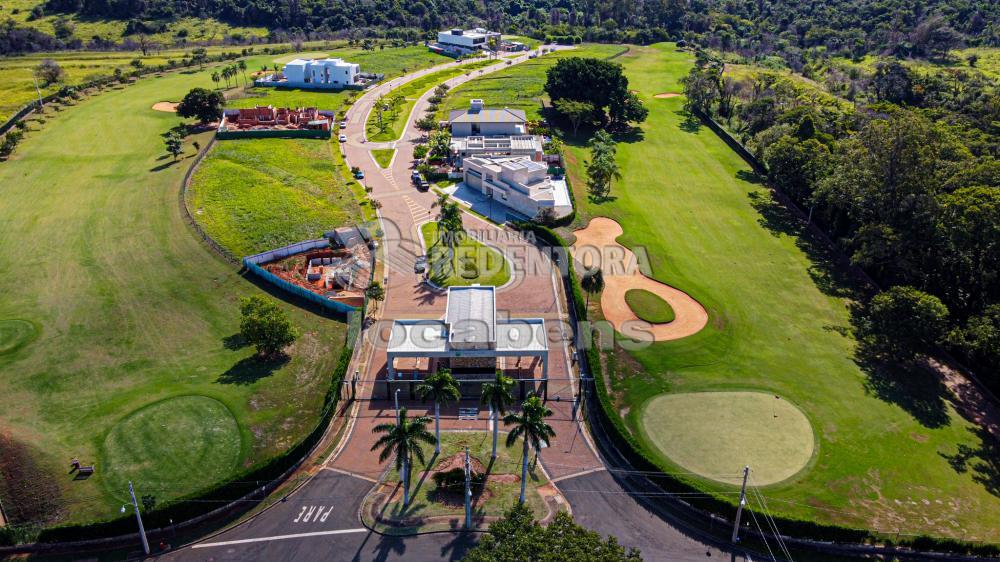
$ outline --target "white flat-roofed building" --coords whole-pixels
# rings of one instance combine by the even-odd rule
[[[562,217],[571,213],[573,209],[565,179],[548,175],[548,165],[523,156],[516,157],[471,157],[463,159],[463,181],[467,186],[529,218],[536,217],[542,208],[552,208],[557,217]]]
[[[544,318],[509,318],[498,315],[496,308],[495,287],[474,285],[466,287],[449,287],[446,310],[443,319],[399,319],[393,321],[387,349],[386,381],[413,380],[419,375],[415,369],[411,375],[397,363],[430,359],[438,365],[450,367],[458,380],[479,384],[490,379],[497,368],[499,358],[508,357],[520,358],[525,357],[539,359],[542,381],[546,381],[548,374],[548,344]]]
[[[492,44],[498,49],[501,44],[501,34],[481,28],[465,30],[455,28],[438,32],[437,43],[431,47],[457,55],[462,55],[485,49],[489,49]]]
[[[486,108],[483,99],[472,99],[468,109],[450,111],[448,123],[452,134],[451,149],[452,160],[460,166],[463,158],[474,156],[487,156],[491,155],[522,156],[538,161],[543,159],[543,140],[541,136],[527,134],[527,120],[524,110],[504,108]]]
[[[286,64],[283,71],[286,86],[305,88],[321,88],[338,89],[357,84],[360,72],[360,65],[337,58],[328,58],[324,59],[295,59]]]

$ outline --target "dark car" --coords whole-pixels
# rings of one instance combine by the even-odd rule
[[[414,269],[414,273],[424,273],[427,269],[428,260],[426,255],[422,255],[417,257],[415,262]]]
[[[421,191],[426,191],[429,189],[430,185],[427,181],[421,177],[417,183],[417,189]]]
[[[419,184],[419,183],[422,179],[421,173],[415,170],[411,173],[411,182],[415,184]]]

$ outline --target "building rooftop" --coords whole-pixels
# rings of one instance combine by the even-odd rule
[[[516,123],[521,124],[526,123],[526,113],[522,110],[505,108],[501,109],[475,109],[471,108],[466,110],[454,110],[449,113],[449,123]]]
[[[495,290],[493,286],[473,286],[465,287],[449,287],[445,321],[449,327],[448,340],[453,343],[477,343],[488,344],[496,341],[496,329]]]

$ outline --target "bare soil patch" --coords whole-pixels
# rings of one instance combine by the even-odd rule
[[[162,101],[163,102],[158,102],[152,106],[152,109],[156,111],[175,113],[178,104],[174,102],[170,102]]]
[[[665,99],[679,97],[683,94],[678,93],[668,92],[663,92],[665,93],[661,93],[654,95],[654,98],[663,99]]]

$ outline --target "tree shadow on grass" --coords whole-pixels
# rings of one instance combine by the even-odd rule
[[[925,427],[933,429],[947,426],[950,422],[947,409],[948,390],[937,374],[924,365],[913,363],[904,364],[880,358],[863,343],[859,343],[855,356],[855,362],[866,375],[865,389],[870,394],[882,400],[899,406]]]
[[[973,480],[981,484],[989,493],[1000,498],[1000,443],[987,427],[980,426],[975,429],[975,434],[980,441],[979,445],[975,447],[960,443],[955,454],[939,453],[942,457],[946,459],[955,471],[960,474],[965,474],[971,470]]]
[[[241,349],[247,346],[248,342],[243,338],[242,334],[238,333],[227,336],[222,339],[223,344],[226,349],[233,351]]]
[[[703,125],[697,117],[691,113],[685,110],[679,110],[674,112],[674,114],[682,118],[679,127],[682,131],[689,133],[695,133],[699,132]]]
[[[217,382],[224,384],[249,385],[254,383],[263,378],[270,376],[288,363],[290,359],[287,355],[283,354],[272,359],[262,359],[255,355],[241,359],[218,378]]]
[[[751,205],[759,214],[758,223],[776,237],[787,236],[795,237],[796,246],[808,256],[810,263],[808,273],[819,290],[827,295],[840,298],[857,299],[863,294],[862,283],[851,273],[850,264],[823,240],[818,238],[807,227],[805,221],[772,195],[772,192],[752,191],[747,194]],[[757,175],[744,170],[745,175]]]
[[[179,163],[181,160],[172,160],[154,167],[149,170],[151,172],[158,172],[169,168]]]

